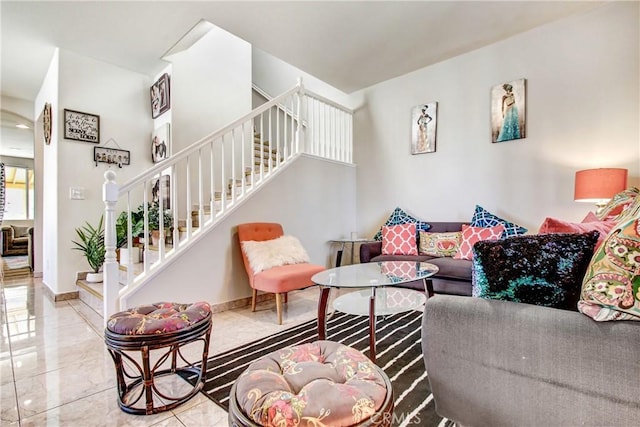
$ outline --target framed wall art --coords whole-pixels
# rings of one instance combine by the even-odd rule
[[[151,181],[151,185],[152,203],[159,204],[162,197],[163,209],[171,209],[171,200],[170,185],[171,177],[168,175],[162,175],[161,178],[158,178]]]
[[[412,122],[411,131],[411,154],[431,153],[436,151],[437,106],[437,102],[433,102],[416,106],[412,110],[411,118]]]
[[[64,138],[67,139],[89,142],[99,144],[100,142],[100,117],[97,115],[66,109],[64,109]]]
[[[170,123],[165,123],[154,131],[152,136],[151,147],[152,160],[155,163],[162,161],[168,158],[170,154]]]
[[[119,167],[130,164],[130,151],[125,150],[108,148],[100,147],[94,147],[94,159],[96,166],[100,163],[116,164]]]
[[[150,93],[152,116],[154,119],[170,109],[170,82],[169,75],[165,73],[151,86]]]
[[[491,117],[492,143],[500,142],[519,139],[526,137],[526,122],[525,118],[526,94],[526,79],[521,79],[494,86],[491,90]]]

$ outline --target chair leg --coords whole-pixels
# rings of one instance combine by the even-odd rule
[[[255,312],[256,308],[257,292],[258,291],[254,288],[252,292],[252,312]]]
[[[288,303],[288,293],[284,293],[284,302],[285,304]]]
[[[278,293],[275,294],[276,300],[276,305],[278,320],[278,324],[282,326],[282,309],[283,311],[282,302],[282,294]]]

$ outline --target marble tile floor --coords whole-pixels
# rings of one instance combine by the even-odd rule
[[[173,410],[150,416],[139,416],[126,414],[118,408],[114,366],[103,342],[103,318],[78,299],[54,303],[45,295],[41,279],[28,278],[4,280],[0,294],[0,319],[2,330],[0,346],[0,425],[5,426],[157,426],[175,427],[227,426],[227,412],[200,393],[189,401]],[[277,325],[274,301],[259,304],[255,313],[245,308],[214,314],[209,354],[213,355],[316,317],[318,289],[310,288],[291,293],[283,315],[283,326]],[[201,348],[192,350],[193,353],[201,352]]]

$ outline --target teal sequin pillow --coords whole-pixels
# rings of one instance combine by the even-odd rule
[[[383,226],[391,226],[398,225],[416,223],[416,237],[418,237],[420,231],[428,231],[432,226],[426,222],[417,219],[407,213],[401,208],[397,207],[389,217]],[[382,226],[378,232],[374,235],[373,240],[382,241]]]
[[[480,241],[473,246],[473,271],[472,278],[473,284],[472,295],[476,297],[511,301],[576,311],[583,278],[592,256],[599,234],[598,230],[581,234],[573,233],[519,236],[496,241]]]
[[[503,239],[507,237],[525,234],[528,230],[525,228],[505,220],[491,213],[477,204],[470,225],[474,227],[482,227],[484,228],[493,227],[500,224],[504,226],[504,230],[502,236]]]

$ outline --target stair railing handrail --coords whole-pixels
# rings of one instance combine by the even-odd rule
[[[212,140],[226,133],[275,106],[292,94],[294,94],[300,90],[302,84],[297,85],[275,98],[253,110],[249,113],[204,137],[187,147],[172,155],[169,159],[158,164],[138,175],[120,187],[120,194],[124,194],[136,186],[176,163],[196,152]]]
[[[348,114],[353,115],[354,111],[331,100],[321,95],[309,90],[305,86],[305,95],[315,99],[331,106]]]

